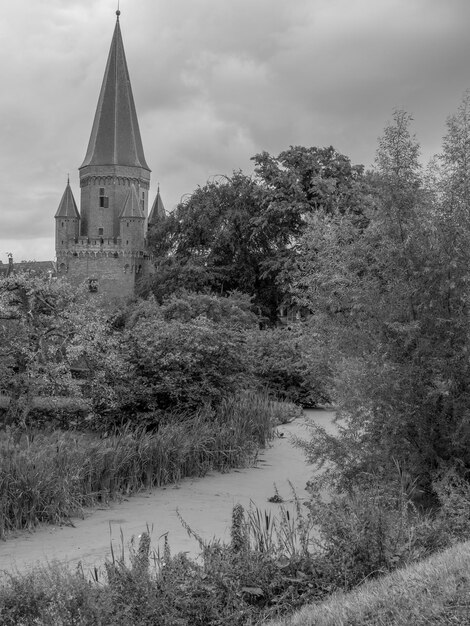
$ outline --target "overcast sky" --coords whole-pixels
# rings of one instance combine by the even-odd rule
[[[403,107],[415,117],[414,129],[422,146],[423,161],[439,150],[447,116],[455,112],[465,90],[470,87],[470,1],[464,0],[121,0],[121,27],[147,162],[152,170],[151,199],[159,183],[167,211],[214,174],[230,174],[235,168],[251,172],[250,157],[264,149],[275,155],[292,145],[315,146],[332,145],[355,163],[372,164],[379,135],[396,107]],[[13,252],[15,259],[54,259],[54,217],[69,174],[75,198],[79,204],[78,169],[85,155],[115,22],[116,0],[0,0],[0,261],[7,262],[7,252]]]

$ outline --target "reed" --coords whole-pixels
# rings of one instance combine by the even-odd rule
[[[245,527],[244,531],[249,547],[254,551],[270,555],[278,559],[298,560],[309,558],[311,546],[314,542],[312,521],[308,513],[302,510],[302,504],[291,482],[289,482],[292,498],[292,506],[288,507],[280,498],[276,485],[274,485],[275,494],[279,497],[280,504],[277,515],[273,516],[270,512],[262,511],[251,502],[244,521]]]
[[[10,431],[0,434],[0,537],[4,537],[9,531],[33,527],[42,522],[57,523],[83,513],[83,508],[141,490],[176,482],[187,476],[201,476],[212,470],[225,472],[234,467],[246,466],[256,459],[258,447],[266,445],[273,434],[272,416],[275,405],[265,396],[248,393],[224,401],[216,413],[206,409],[183,421],[169,421],[153,434],[141,429],[128,427],[109,437],[101,438],[96,434],[70,431],[40,432],[31,437],[23,435],[20,439]]]

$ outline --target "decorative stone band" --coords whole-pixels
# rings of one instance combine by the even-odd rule
[[[79,246],[65,250],[63,248],[58,254],[58,258],[69,257],[74,257],[83,258],[87,257],[100,258],[108,258],[112,257],[117,258],[121,257],[132,258],[141,258],[147,260],[153,260],[154,256],[143,249],[138,251],[132,250],[127,250],[116,247],[113,249],[94,249],[90,248],[84,249]]]
[[[80,187],[82,188],[90,185],[99,186],[105,186],[115,184],[121,186],[129,187],[133,184],[140,187],[142,189],[149,190],[149,180],[135,177],[113,176],[93,176],[89,175],[80,179]]]

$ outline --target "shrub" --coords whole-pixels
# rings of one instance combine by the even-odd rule
[[[78,572],[71,572],[65,566],[55,563],[24,575],[10,575],[4,580],[0,590],[0,623],[4,626],[31,626],[35,625],[48,626],[67,625],[85,626],[89,624],[99,624],[102,610],[100,606],[100,589],[89,582]]]
[[[258,385],[267,389],[278,398],[306,406],[314,406],[329,401],[329,367],[318,338],[309,334],[308,327],[300,326],[292,329],[280,328],[250,331],[247,336],[247,345],[251,360],[253,373]]]
[[[329,589],[351,589],[367,578],[383,574],[399,567],[424,558],[447,545],[447,538],[439,521],[430,514],[420,513],[399,481],[391,485],[369,476],[368,484],[364,480],[361,486],[352,487],[347,493],[333,493],[329,502],[323,501],[311,481],[310,486],[313,496],[309,505],[312,521],[319,530],[317,569]]]
[[[458,540],[459,541],[470,539],[470,482],[458,472],[454,466],[440,471],[436,476],[433,487],[438,497],[440,508],[439,507],[438,517],[442,524],[444,530],[452,541]]]
[[[141,385],[147,403],[163,410],[193,410],[205,404],[217,405],[223,398],[232,394],[242,387],[246,380],[243,375],[246,368],[244,357],[244,343],[240,333],[215,324],[206,318],[202,317],[184,323],[176,320],[167,321],[157,318],[141,319],[126,332],[125,341],[129,361],[135,369],[136,382]]]
[[[0,589],[0,617],[7,626],[15,624],[52,626],[58,624],[126,626],[131,623],[137,626],[160,624],[189,624],[197,626],[229,624],[233,626],[256,624],[264,617],[279,615],[299,605],[305,596],[312,597],[314,585],[310,583],[312,575],[305,557],[301,564],[298,559],[286,562],[271,543],[261,551],[244,542],[237,551],[234,545],[223,545],[216,541],[202,546],[202,559],[196,562],[181,554],[172,557],[166,547],[163,556],[151,549],[149,532],[144,532],[137,543],[131,540],[129,561],[125,560],[123,552],[106,563],[106,576],[101,580],[98,574],[93,582],[87,584],[82,571],[68,572],[58,565],[36,570],[27,576],[15,575],[8,578]],[[250,521],[240,506],[235,521],[246,537],[257,529],[250,530]],[[232,537],[237,533],[232,528]]]
[[[129,560],[124,559],[124,550],[105,564],[106,575],[101,580],[97,573],[92,583],[86,583],[82,572],[65,572],[61,569],[38,570],[26,577],[11,575],[0,590],[0,616],[5,624],[41,625],[98,623],[104,626],[171,624],[251,626],[291,612],[307,602],[317,602],[339,588],[349,588],[368,577],[424,555],[416,552],[415,530],[420,526],[403,505],[403,499],[371,487],[370,491],[336,498],[328,505],[322,505],[311,519],[304,513],[294,492],[295,515],[281,505],[279,519],[253,507],[247,512],[238,504],[233,509],[230,545],[225,545],[215,540],[206,544],[183,522],[187,530],[200,542],[201,556],[196,562],[181,554],[172,557],[167,542],[162,555],[152,549],[148,528],[137,541],[131,540]],[[322,541],[313,543],[312,521],[319,522]],[[402,551],[399,558],[392,558],[398,546]]]

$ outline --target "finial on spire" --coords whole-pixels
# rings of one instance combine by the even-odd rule
[[[120,4],[119,0],[118,0],[118,4],[116,13],[117,17],[118,21],[119,19],[119,17],[121,13],[120,10]]]
[[[69,172],[67,175],[67,185],[71,184],[70,183]]]

